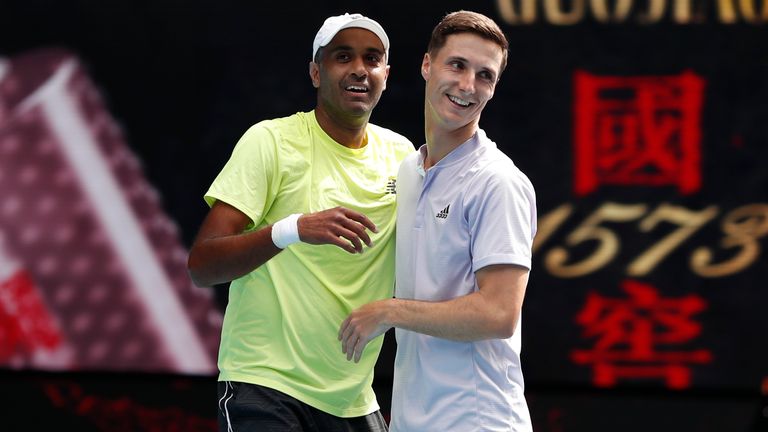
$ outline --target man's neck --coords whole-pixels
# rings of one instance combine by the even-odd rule
[[[318,123],[323,130],[333,139],[338,143],[346,147],[355,149],[365,146],[367,142],[366,137],[367,117],[363,120],[361,120],[361,124],[353,123],[345,124],[333,118],[324,110],[316,108],[315,115]]]
[[[477,132],[478,128],[477,122],[470,123],[458,129],[451,130],[447,130],[433,124],[428,118],[425,124],[425,132],[427,148],[427,156],[424,161],[424,168],[428,169],[436,164],[455,149],[468,140]]]

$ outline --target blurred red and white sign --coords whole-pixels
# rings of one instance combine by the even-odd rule
[[[134,157],[81,62],[65,50],[43,50],[0,61],[0,197],[0,335],[0,366],[60,370],[112,370],[213,374],[222,316],[215,305],[212,290],[194,287],[186,271],[186,251],[180,241],[175,223],[163,211],[157,192],[144,178],[139,161]]]

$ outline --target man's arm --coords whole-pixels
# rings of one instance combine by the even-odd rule
[[[339,333],[339,339],[342,343],[342,352],[346,353],[348,360],[354,358],[355,362],[359,361],[363,350],[368,342],[393,327],[404,329],[436,337],[459,341],[468,341],[498,338],[508,338],[513,334],[520,315],[530,270],[517,265],[505,264],[484,267],[475,273],[479,290],[468,295],[449,300],[438,302],[398,299],[385,299],[365,305],[352,312],[342,324]]]
[[[191,248],[188,261],[188,269],[195,284],[199,286],[209,286],[230,281],[249,273],[263,264],[283,250],[274,245],[271,234],[272,229],[271,225],[247,233],[243,232],[251,221],[249,217],[234,207],[221,201],[217,201],[207,215]],[[362,253],[364,243],[370,247],[372,242],[365,229],[376,232],[376,226],[363,214],[341,207],[337,207],[315,213],[302,215],[297,221],[299,237],[302,242],[313,244],[333,244],[351,253]]]

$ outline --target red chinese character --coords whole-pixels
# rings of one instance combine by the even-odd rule
[[[600,77],[583,72],[576,72],[574,77],[575,93],[574,111],[575,123],[574,186],[576,195],[585,195],[595,190],[600,184],[657,186],[676,185],[681,194],[692,194],[699,190],[701,185],[700,162],[700,146],[701,136],[700,121],[705,81],[690,71],[675,76],[622,77],[606,76]]]
[[[0,363],[12,362],[16,358],[30,358],[41,351],[50,352],[62,346],[62,337],[52,317],[27,272],[22,269],[18,269],[8,277],[4,276],[4,272],[0,270]]]
[[[625,281],[621,286],[629,297],[617,299],[604,297],[597,293],[590,291],[585,305],[576,318],[576,322],[584,328],[583,337],[596,339],[592,350],[572,350],[571,357],[574,363],[593,366],[593,383],[598,387],[613,387],[621,378],[662,378],[668,388],[680,389],[689,387],[691,382],[690,364],[705,364],[711,362],[712,356],[709,350],[674,350],[669,347],[680,346],[695,339],[701,332],[700,324],[692,320],[692,316],[706,309],[706,302],[700,297],[693,294],[678,298],[661,297],[653,286],[635,281]]]

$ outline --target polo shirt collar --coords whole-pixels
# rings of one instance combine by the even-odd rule
[[[483,130],[478,128],[478,130],[466,141],[458,146],[431,168],[440,169],[459,161],[468,155],[479,149],[485,139],[485,134]],[[428,149],[427,144],[423,144],[419,149],[420,154],[416,168],[418,173],[422,176],[425,176],[426,172],[424,168],[424,162]]]

